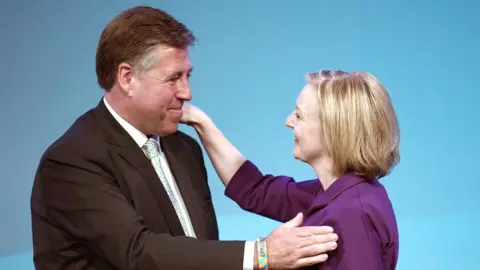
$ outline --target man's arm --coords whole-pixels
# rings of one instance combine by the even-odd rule
[[[110,263],[117,269],[238,269],[242,265],[244,245],[244,241],[200,241],[187,237],[173,237],[167,234],[155,234],[147,228],[112,180],[95,172],[80,168],[72,164],[63,163],[50,159],[43,162],[39,175],[49,221],[68,233]]]
[[[48,158],[43,160],[38,173],[38,179],[45,205],[47,218],[51,223],[67,233],[118,269],[136,269],[141,270],[160,269],[176,269],[180,270],[201,269],[241,269],[243,264],[244,246],[245,241],[203,241],[183,236],[174,237],[168,234],[155,234],[147,228],[115,183],[94,159],[82,157],[80,162]],[[293,225],[283,224],[275,229],[267,238],[270,269],[295,269],[326,261],[324,253],[331,248],[331,243],[337,240],[330,227],[300,227],[298,223]],[[89,164],[83,167],[78,163]]]

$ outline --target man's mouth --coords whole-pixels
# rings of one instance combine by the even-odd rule
[[[167,110],[176,111],[182,111],[182,109],[183,105],[180,105],[178,106],[171,107]]]

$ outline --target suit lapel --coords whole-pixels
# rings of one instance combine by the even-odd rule
[[[185,235],[175,211],[171,202],[151,163],[138,146],[134,145],[140,150],[134,154],[134,149],[118,148],[117,151],[142,177],[155,199],[164,216],[166,223],[169,225],[172,235],[176,236],[181,235]]]
[[[188,148],[185,148],[183,143],[176,138],[173,134],[172,136],[162,137],[161,140],[161,147],[164,152],[173,175],[175,179],[190,218],[197,237],[199,239],[206,239],[206,236],[202,234],[206,230],[203,218],[204,212],[200,204],[201,202],[195,190],[194,183],[191,175],[189,172],[189,164],[184,160],[182,160],[182,156],[188,156]]]
[[[109,142],[114,150],[142,176],[142,177],[155,199],[159,208],[163,214],[165,220],[168,225],[173,236],[185,235],[171,202],[150,161],[145,155],[142,150],[131,137],[113,117],[107,109],[102,100],[97,107],[95,112],[96,116],[103,126],[104,130],[108,132],[109,136],[108,135]]]

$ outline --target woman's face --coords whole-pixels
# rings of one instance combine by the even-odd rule
[[[325,156],[326,156],[326,150],[322,141],[322,134],[320,118],[320,112],[316,90],[308,83],[302,90],[297,100],[296,108],[288,117],[285,124],[292,129],[295,137],[293,156],[297,159],[305,162],[311,164]]]

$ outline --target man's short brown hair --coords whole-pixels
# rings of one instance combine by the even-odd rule
[[[100,86],[107,91],[111,89],[115,82],[118,65],[122,63],[127,63],[134,67],[141,69],[148,69],[153,63],[145,60],[153,49],[159,45],[176,48],[186,48],[195,43],[195,37],[191,31],[183,24],[162,10],[150,7],[143,6],[139,6],[126,10],[117,16],[105,27],[98,44],[96,59],[96,67],[97,79]]]

